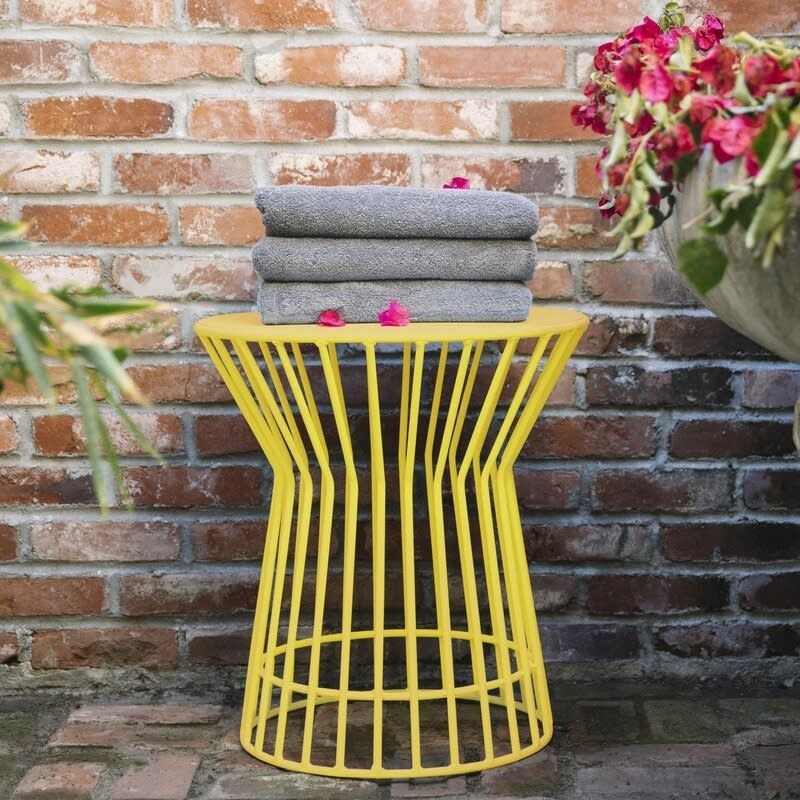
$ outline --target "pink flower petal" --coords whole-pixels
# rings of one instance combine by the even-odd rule
[[[346,323],[342,318],[339,312],[333,309],[328,309],[320,313],[316,324],[329,327],[340,327],[345,325]]]
[[[379,323],[383,326],[405,326],[409,324],[410,320],[410,313],[409,309],[403,306],[395,299],[391,299],[387,308],[379,312],[377,316]]]
[[[450,183],[444,184],[442,188],[447,189],[470,189],[470,182],[469,178],[456,176],[451,179]]]
[[[643,97],[647,100],[654,103],[661,102],[668,100],[672,91],[673,86],[672,81],[667,71],[661,63],[657,63],[652,69],[642,72],[639,83],[639,87]]]

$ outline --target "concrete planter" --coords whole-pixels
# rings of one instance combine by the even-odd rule
[[[800,203],[798,203],[787,227],[784,249],[777,255],[769,270],[755,264],[744,244],[744,233],[738,228],[717,240],[730,259],[723,280],[706,294],[698,296],[702,303],[730,326],[785,359],[800,362]],[[698,234],[696,225],[684,227],[688,222],[696,219],[706,206],[705,192],[708,188],[731,182],[738,167],[738,160],[721,166],[711,158],[703,157],[699,166],[689,177],[684,185],[672,216],[661,229],[663,246],[673,265],[677,265],[677,250],[682,241]]]
[[[737,228],[717,240],[729,258],[723,281],[704,295],[695,292],[702,303],[730,326],[774,353],[790,361],[800,362],[800,200],[788,222],[784,247],[768,270],[756,265],[744,243],[744,232]],[[710,188],[732,182],[740,165],[737,160],[721,165],[706,154],[684,184],[673,214],[661,228],[663,248],[677,270],[677,251],[682,241],[698,234],[696,220],[706,206],[705,192]],[[800,451],[800,397],[795,408],[794,440]]]

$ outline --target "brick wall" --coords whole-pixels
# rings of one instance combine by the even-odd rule
[[[374,183],[439,186],[453,175],[468,175],[477,187],[528,193],[542,205],[541,261],[532,285],[539,302],[582,308],[593,322],[527,449],[519,472],[525,527],[549,658],[555,665],[588,662],[610,677],[624,669],[669,674],[716,669],[729,674],[758,662],[759,676],[792,674],[800,647],[800,465],[791,452],[789,410],[800,390],[800,369],[771,357],[697,306],[652,243],[647,251],[616,264],[594,203],[593,165],[599,142],[569,124],[570,102],[578,95],[595,45],[658,7],[648,2],[549,0],[142,0],[5,0],[0,3],[0,168],[35,158],[41,168],[11,177],[6,203],[9,214],[27,220],[40,247],[17,261],[26,274],[44,285],[101,283],[116,290],[164,300],[158,323],[135,338],[131,370],[155,404],[135,415],[168,458],[168,467],[156,468],[124,434],[117,435],[135,511],[119,508],[101,520],[93,506],[71,387],[59,374],[62,407],[51,417],[33,392],[11,385],[0,399],[0,656],[0,682],[22,686],[70,680],[64,670],[82,667],[154,667],[186,674],[243,662],[269,483],[250,437],[191,331],[194,320],[209,313],[249,309],[254,286],[247,252],[262,230],[250,197],[255,186],[270,183]],[[720,0],[713,11],[751,32],[800,32],[797,4]]]

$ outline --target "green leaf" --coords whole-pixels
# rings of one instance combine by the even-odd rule
[[[759,164],[763,164],[769,156],[776,138],[778,130],[774,120],[771,116],[767,116],[761,132],[754,139],[752,145],[753,151],[757,158]]]
[[[728,259],[717,243],[713,239],[705,237],[686,240],[680,246],[678,252],[678,260],[680,270],[700,293],[704,294],[720,282],[724,274]]]
[[[154,445],[141,430],[127,412],[123,405],[110,393],[106,397],[107,402],[110,404],[121,421],[134,438],[137,443],[152,457],[162,464],[165,463],[163,458]]]
[[[107,454],[104,444],[105,439],[103,433],[104,424],[91,391],[88,374],[85,367],[77,360],[70,360],[69,364],[76,387],[77,399],[81,414],[82,425],[92,474],[92,481],[98,505],[104,510],[109,506],[110,501],[104,479],[102,466],[104,458]],[[113,459],[113,447],[111,451]]]
[[[27,227],[26,224],[18,222],[13,222],[6,220],[0,220],[0,240],[18,239],[23,235]]]
[[[51,403],[55,401],[55,391],[48,375],[37,346],[38,331],[32,336],[26,325],[25,318],[19,314],[16,303],[4,301],[2,307],[8,330],[13,340],[20,363],[27,374],[31,375],[45,398]]]

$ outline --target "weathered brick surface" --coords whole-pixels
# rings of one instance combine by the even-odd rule
[[[192,781],[201,759],[196,755],[180,755],[168,754],[154,757],[146,766],[129,768],[114,786],[109,800],[186,800]]]
[[[175,631],[165,629],[149,628],[113,629],[42,630],[34,633],[32,645],[31,662],[33,667],[39,669],[69,669],[79,667],[93,667],[98,668],[134,666],[161,668],[176,666],[178,655]]]
[[[32,767],[25,775],[13,794],[13,800],[47,800],[59,794],[69,800],[90,800],[94,791],[106,769],[106,765],[102,763],[86,762],[71,763],[67,762],[55,762],[50,764],[42,764]]]
[[[173,109],[169,104],[153,100],[103,97],[59,97],[32,101],[23,106],[27,133],[33,138],[77,139],[90,138],[150,138],[168,133],[173,123]]]
[[[15,266],[39,288],[99,285],[113,293],[159,299],[160,309],[131,318],[134,331],[112,333],[112,341],[131,350],[128,369],[155,407],[129,410],[155,439],[168,463],[160,468],[113,422],[133,511],[119,497],[109,518],[98,520],[71,377],[62,366],[48,366],[60,404],[53,414],[35,384],[6,381],[0,393],[0,561],[9,623],[0,634],[1,682],[47,669],[50,684],[71,668],[185,671],[239,667],[247,656],[247,627],[274,476],[191,325],[199,316],[251,309],[257,285],[248,250],[266,231],[251,198],[259,184],[440,186],[461,175],[475,188],[528,195],[540,205],[539,262],[529,283],[537,308],[573,306],[587,311],[591,323],[522,450],[516,470],[523,534],[551,658],[596,666],[637,658],[648,674],[684,669],[686,659],[778,660],[796,653],[799,615],[794,589],[800,520],[800,478],[788,430],[800,380],[798,366],[777,360],[706,312],[663,256],[654,235],[644,251],[613,262],[612,225],[595,210],[601,188],[594,170],[603,138],[572,125],[570,115],[598,44],[658,10],[642,2],[553,0],[101,0],[0,0],[1,172],[5,172],[0,214],[21,217],[38,247],[14,256]],[[691,0],[688,16],[715,11],[735,29],[795,35],[800,28],[797,4],[721,0],[713,10]],[[370,498],[367,386],[362,365],[347,363],[340,369],[356,449],[360,498]],[[397,350],[381,350],[378,373],[387,442],[396,446],[402,369]],[[397,467],[387,466],[387,553],[392,603],[401,600]],[[356,533],[361,605],[368,602],[373,529],[363,517]],[[506,409],[534,344],[522,341],[500,398]],[[338,460],[333,539],[336,559],[343,541],[344,467]],[[479,368],[468,412],[472,421],[490,384],[494,366]],[[423,571],[430,569],[430,533],[415,524],[415,550]],[[316,392],[324,391],[322,368],[309,350],[308,377]],[[209,790],[251,792],[253,784],[236,777]],[[419,473],[415,518],[426,518],[424,476]],[[572,787],[578,767],[558,765],[560,788]],[[435,357],[426,358],[425,392],[435,381]],[[99,787],[104,800],[129,764]],[[336,421],[323,403],[321,422],[332,433]],[[121,742],[145,744],[115,730]],[[460,795],[484,791],[470,783]],[[422,414],[420,452],[428,419]],[[458,551],[448,538],[448,559]]]
[[[121,562],[148,561],[169,561],[178,558],[180,546],[179,528],[176,524],[168,522],[100,522],[56,521],[33,524],[30,536],[32,553],[37,559],[56,561],[117,561]]]

